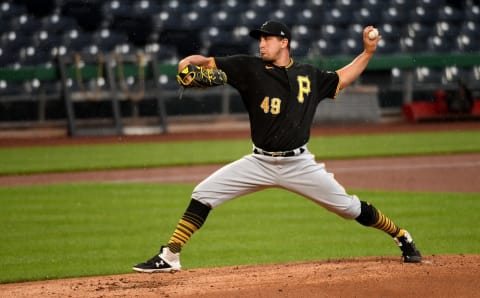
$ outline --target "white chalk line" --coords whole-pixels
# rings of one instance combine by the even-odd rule
[[[378,165],[372,166],[338,167],[332,166],[333,172],[352,172],[375,171],[379,171],[410,170],[426,169],[455,168],[463,168],[467,167],[469,168],[480,167],[480,161],[476,162],[463,162],[441,163],[410,164],[400,165]]]

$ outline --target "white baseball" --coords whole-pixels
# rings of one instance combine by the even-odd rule
[[[378,30],[375,28],[371,30],[368,34],[368,38],[371,40],[373,40],[377,38],[379,34]]]

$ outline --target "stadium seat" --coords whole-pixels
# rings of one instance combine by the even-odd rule
[[[446,41],[450,41],[453,40],[460,34],[461,28],[462,27],[457,24],[444,21],[442,21],[435,24],[434,31],[435,36],[439,36],[440,37]]]
[[[383,22],[389,22],[389,23],[402,25],[408,23],[409,19],[408,10],[401,7],[397,7],[393,6],[391,7],[386,8],[388,9],[382,11],[381,16],[381,18]]]
[[[104,16],[102,10],[102,1],[97,1],[71,0],[63,0],[60,7],[60,11],[62,15],[69,16],[75,18],[80,28],[86,31],[93,31],[98,30],[104,21]]]
[[[157,1],[153,0],[136,0],[132,5],[134,15],[137,16],[149,17],[155,14],[157,14],[161,12],[161,6]]]
[[[479,22],[469,21],[465,21],[461,26],[460,33],[466,36],[467,36],[472,39],[480,39],[480,20]]]
[[[463,10],[450,6],[443,6],[438,9],[438,15],[437,20],[441,22],[443,21],[448,23],[457,24],[463,21],[464,19],[464,15]]]
[[[292,40],[291,45],[291,47],[292,57],[297,58],[303,58],[308,56],[310,51],[310,47],[311,43],[308,41],[304,40],[300,41],[296,40]]]
[[[165,45],[154,42],[155,43],[150,43],[145,45],[144,49],[146,54],[152,55],[157,61],[165,63],[173,64],[177,62],[178,61],[178,57],[177,52],[175,47],[170,45]]]
[[[335,26],[347,26],[351,21],[353,17],[353,10],[351,10],[347,7],[343,9],[340,9],[336,7],[331,10],[325,11],[323,15],[323,19],[325,20],[325,23],[337,25]]]
[[[130,1],[126,0],[108,0],[110,1],[105,1],[102,5],[102,11],[104,18],[110,20],[115,18],[116,17],[126,17],[130,16],[133,12],[133,7]]]
[[[323,23],[323,20],[319,19],[316,12],[312,9],[310,8],[306,8],[302,10],[301,10],[296,13],[296,17],[295,24],[308,26],[313,29],[317,29],[320,28]]]
[[[428,50],[434,53],[448,53],[454,51],[456,46],[455,43],[448,40],[439,36],[432,36],[427,39],[427,46]]]
[[[356,23],[363,24],[364,26],[369,25],[373,25],[375,26],[382,22],[381,21],[382,10],[376,9],[378,8],[373,9],[365,7],[363,7],[356,10],[353,13],[353,17],[352,21]]]
[[[25,6],[21,4],[15,3],[12,1],[3,1],[0,5],[0,15],[2,19],[6,20],[10,20],[21,15],[27,14],[27,10]]]
[[[465,53],[480,52],[480,40],[474,36],[469,35],[462,33],[457,38],[457,51],[460,52]]]
[[[163,11],[159,13],[154,15],[150,18],[153,27],[152,29],[157,32],[163,30],[178,29],[181,25],[179,20],[180,20],[182,15],[180,12],[174,11]]]
[[[41,29],[48,31],[50,34],[54,34],[61,35],[65,32],[78,28],[78,24],[74,18],[62,15],[58,13],[53,14],[49,15],[42,18],[41,21],[42,22]]]
[[[321,27],[320,32],[320,37],[330,43],[338,43],[342,40],[345,39],[345,29],[342,28],[344,27],[337,26],[334,24],[325,24]]]
[[[361,7],[362,3],[361,1],[349,0],[335,0],[335,7],[343,11],[344,10],[353,11],[357,10]]]
[[[384,0],[363,0],[362,3],[361,7],[371,11],[381,12],[385,10],[389,7],[389,2]]]
[[[41,27],[41,23],[40,19],[28,14],[24,14],[13,18],[11,21],[10,28],[16,32],[22,34],[28,34],[39,29]]]
[[[347,55],[355,56],[361,53],[363,49],[363,42],[361,38],[349,37],[341,41],[341,49],[340,54]]]
[[[410,22],[414,22],[429,25],[431,25],[437,22],[438,18],[437,16],[438,12],[436,8],[428,6],[418,6],[410,12],[409,19]]]
[[[127,35],[123,33],[112,31],[108,29],[102,29],[96,32],[95,32],[93,36],[94,40],[94,44],[98,47],[101,52],[106,53],[113,51],[117,46],[126,43],[128,39]]]
[[[24,34],[21,32],[17,32],[13,30],[12,31],[4,32],[1,37],[1,43],[2,47],[6,47],[10,50],[12,51],[26,46],[30,44],[31,40],[30,34]]]
[[[19,51],[16,49],[12,51],[7,47],[4,47],[0,46],[0,68],[9,68],[14,66],[18,63],[19,57]]]
[[[205,18],[208,18],[209,15],[215,11],[217,11],[219,6],[219,1],[209,0],[199,0],[193,2],[190,9],[191,12],[196,12],[201,15]]]
[[[403,26],[395,23],[386,22],[382,22],[384,23],[378,25],[377,27],[381,36],[382,36],[382,39],[385,39],[389,41],[392,40],[396,40],[398,41],[402,36],[402,30]]]
[[[276,9],[278,7],[272,2],[274,1],[260,0],[251,0],[250,4],[249,5],[249,9],[264,17]],[[261,22],[263,23],[265,20]]]
[[[62,36],[64,43],[67,48],[67,53],[73,53],[82,51],[83,48],[93,43],[94,41],[93,34],[89,32],[86,32],[80,29],[73,29],[64,33]]]
[[[329,40],[322,37],[314,41],[311,46],[311,55],[316,56],[334,56],[339,54],[341,50],[340,44],[336,42],[332,42]]]
[[[231,29],[239,24],[239,17],[240,15],[236,12],[235,12],[228,10],[220,10],[213,13],[212,12],[210,23],[211,21],[211,25],[224,28],[227,29]]]
[[[408,37],[418,40],[422,40],[423,39],[424,41],[429,37],[433,35],[434,26],[433,25],[416,22],[411,22],[413,23],[409,23],[406,27],[407,31],[406,32]]]
[[[180,22],[181,22],[181,26],[180,27],[185,29],[188,30],[192,30],[192,28],[195,28],[195,30],[200,30],[206,27],[210,24],[210,19],[201,13],[196,11],[191,11],[187,13],[182,15]]]
[[[442,75],[441,70],[440,70],[436,68],[422,67],[418,67],[414,69],[414,82],[417,84],[425,85],[426,84],[440,84],[442,81]]]
[[[335,7],[335,0],[304,0],[304,9],[309,9],[318,17],[319,13],[320,14],[325,10],[329,10]]]
[[[282,10],[286,12],[290,15],[295,15],[301,10],[304,8],[304,4],[302,0],[280,0],[278,4],[278,9]]]
[[[230,13],[237,13],[247,10],[248,5],[248,1],[236,0],[227,0],[221,2],[219,9]]]
[[[442,83],[445,85],[451,84],[452,85],[457,85],[459,81],[464,81],[466,82],[468,78],[469,69],[467,68],[459,67],[455,65],[451,66],[443,67],[442,72]]]
[[[265,16],[260,13],[259,13],[253,9],[249,9],[246,11],[241,13],[240,20],[241,20],[241,24],[250,28],[258,27],[259,26],[265,22]]]
[[[408,37],[403,37],[400,39],[400,43],[401,51],[404,53],[417,53],[425,51],[426,47],[425,46],[425,41],[424,37],[414,38],[407,36]]]
[[[60,1],[56,0],[37,0],[33,1],[29,0],[16,0],[16,2],[20,3],[25,6],[29,14],[39,18],[41,18],[54,13],[58,8],[58,5]]]
[[[401,46],[398,38],[382,37],[382,38],[378,43],[376,53],[381,54],[397,54],[401,52]]]
[[[310,42],[311,42],[311,40],[316,38],[319,32],[315,32],[315,29],[313,29],[306,25],[302,24],[303,25],[295,25],[291,27],[292,39],[297,41],[301,43]]]
[[[19,62],[21,66],[42,66],[53,67],[54,63],[55,63],[54,59],[54,55],[52,49],[48,48],[38,48],[34,46],[30,46],[20,49],[20,54],[18,62]]]
[[[476,22],[478,23],[480,19],[480,3],[478,3],[466,8],[464,12],[464,21],[471,21]]]
[[[296,18],[295,20],[295,15],[294,13],[287,10],[281,9],[280,8],[275,10],[268,14],[268,19],[274,20],[282,22],[288,26],[290,27],[295,24]]]

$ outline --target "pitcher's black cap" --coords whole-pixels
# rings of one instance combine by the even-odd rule
[[[275,21],[267,21],[259,28],[261,29],[255,29],[251,31],[250,32],[250,36],[256,39],[260,39],[261,35],[273,36],[277,36],[287,38],[289,41],[291,38],[291,34],[290,30],[285,24]]]

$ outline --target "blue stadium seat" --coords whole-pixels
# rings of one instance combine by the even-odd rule
[[[425,46],[425,40],[423,37],[419,38],[410,37],[406,36],[408,37],[402,37],[400,40],[400,45],[402,53],[417,53],[425,51],[426,47]]]
[[[438,15],[437,20],[455,24],[457,24],[463,21],[464,19],[464,11],[454,7],[450,6],[444,6],[438,9]]]
[[[409,19],[409,14],[408,10],[401,7],[397,7],[394,6],[390,7],[386,8],[388,9],[382,11],[382,15],[381,17],[383,22],[388,22],[394,24],[404,24],[408,23]]]
[[[414,69],[414,82],[417,84],[440,84],[442,81],[442,72],[441,70],[436,68],[422,67],[418,67]]]
[[[61,14],[75,18],[80,28],[86,31],[93,31],[98,30],[104,21],[104,17],[102,9],[102,1],[95,1],[73,0],[62,0],[61,4],[60,9]]]
[[[480,52],[480,41],[477,37],[467,35],[463,33],[457,37],[456,43],[457,41],[457,46],[456,48],[458,52],[467,53],[469,53]]]
[[[277,8],[277,4],[272,2],[274,1],[260,0],[251,0],[250,4],[249,5],[249,9],[254,11],[258,14],[264,17]]]
[[[80,29],[73,29],[64,33],[62,37],[65,45],[67,48],[67,53],[71,53],[80,52],[87,46],[92,44],[94,41],[93,34],[89,32],[86,32]]]
[[[146,17],[146,18],[159,13],[163,10],[161,6],[157,1],[153,0],[136,0],[132,5],[133,10],[133,14],[136,16],[141,16]]]
[[[58,13],[53,14],[49,15],[42,18],[41,21],[42,22],[41,29],[48,31],[51,34],[56,34],[61,35],[65,32],[78,28],[78,24],[74,18],[62,15]]]
[[[323,23],[323,20],[317,17],[318,12],[315,12],[314,9],[308,8],[304,8],[306,9],[301,10],[296,13],[296,17],[295,24],[300,25],[304,25],[308,26],[313,29],[316,29],[320,28]]]
[[[287,10],[281,9],[279,8],[269,13],[267,18],[271,20],[275,20],[283,23],[290,27],[290,26],[294,25],[296,20],[295,17],[296,16],[294,13]]]
[[[327,9],[327,10],[332,8],[335,7],[335,1],[337,0],[305,0],[304,7],[314,10],[317,13]]]
[[[154,42],[155,43],[150,43],[146,45],[145,44],[144,50],[145,48],[145,53],[151,55],[159,61],[161,62],[170,63],[176,63],[178,59],[178,57],[177,52],[175,47],[171,45],[165,45]]]
[[[265,21],[265,16],[260,13],[259,13],[253,9],[249,9],[246,11],[241,13],[240,20],[241,20],[241,24],[246,26],[250,28],[255,28],[261,26]]]
[[[239,13],[228,10],[219,10],[219,11],[212,13],[210,23],[211,21],[211,25],[228,29],[231,29],[239,24],[239,23],[240,14],[237,14]]]
[[[12,1],[3,1],[0,5],[0,17],[3,19],[10,20],[21,15],[27,14],[27,10],[25,6],[21,4],[15,3]]]
[[[455,49],[455,43],[451,42],[451,41],[438,36],[432,36],[427,39],[427,47],[430,52],[437,53],[449,53],[454,51]]]
[[[362,2],[361,1],[347,0],[335,0],[334,5],[335,3],[335,7],[343,11],[344,10],[353,11],[357,10],[362,6]]]
[[[8,68],[12,67],[18,62],[19,58],[19,51],[17,50],[11,50],[7,47],[0,46],[0,68]]]
[[[60,1],[56,0],[37,0],[33,1],[27,0],[16,0],[16,2],[18,2],[25,6],[25,7],[30,15],[37,16],[35,17],[41,18],[54,13],[58,8],[58,5]]]
[[[229,0],[225,1],[222,1],[220,5],[219,10],[222,10],[231,13],[237,13],[242,12],[247,10],[248,6],[248,1],[236,0]]]
[[[311,46],[311,54],[315,56],[333,56],[338,55],[341,51],[341,49],[340,44],[336,42],[332,42],[322,37],[314,41]]]
[[[478,3],[476,4],[466,8],[464,12],[464,20],[467,21],[479,22],[480,18],[480,3]]]
[[[340,45],[341,49],[340,53],[344,55],[351,55],[355,56],[359,54],[363,51],[363,40],[360,38],[349,37],[343,40],[342,40]]]
[[[292,57],[297,58],[303,58],[308,56],[310,52],[311,41],[307,40],[292,40],[291,43],[291,47]]]
[[[53,53],[52,53],[50,48],[38,48],[34,46],[29,46],[24,48],[20,49],[20,57],[19,62],[21,66],[45,66],[52,67],[55,62]]]
[[[11,22],[10,29],[22,34],[28,34],[39,29],[42,25],[40,19],[28,14],[22,14],[12,19]]]
[[[128,37],[126,34],[109,30],[110,29],[102,29],[96,32],[95,32],[93,36],[94,40],[94,44],[98,47],[101,52],[105,53],[113,51],[116,47],[123,44],[128,42]]]
[[[352,21],[358,23],[365,25],[377,25],[381,23],[382,17],[382,10],[376,9],[371,9],[364,7],[361,8],[353,12],[353,17]]]
[[[303,0],[280,0],[278,4],[278,9],[288,12],[289,15],[295,15],[301,10],[305,7],[304,6]]]
[[[353,10],[347,9],[349,8],[342,9],[336,8],[336,7],[331,10],[325,11],[323,17],[325,21],[325,23],[337,25],[335,26],[344,26],[348,25],[351,21],[353,17]]]
[[[219,6],[219,1],[209,0],[196,0],[198,1],[193,1],[190,11],[199,13],[202,17],[207,18],[213,12],[218,10]]]
[[[431,25],[438,21],[438,11],[435,7],[417,6],[416,8],[411,11],[410,10],[409,20],[410,22],[423,23],[421,24]]]
[[[381,54],[397,54],[401,52],[401,46],[399,40],[399,38],[390,38],[386,37],[386,38],[382,37],[382,38],[378,43],[376,53]]]
[[[127,17],[129,16],[134,12],[132,4],[129,0],[109,0],[104,2],[102,5],[102,10],[104,18],[111,20],[118,16],[119,17]]]
[[[328,41],[331,43],[338,43],[342,40],[345,39],[345,31],[346,30],[341,27],[334,24],[325,24],[321,27],[319,36],[323,39]]]

